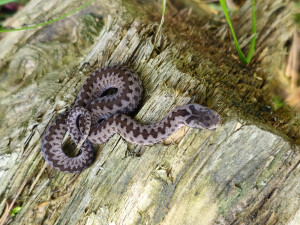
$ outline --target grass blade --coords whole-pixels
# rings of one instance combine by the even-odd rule
[[[0,6],[3,5],[13,2],[19,2],[15,0],[0,0]]]
[[[256,41],[256,21],[255,4],[254,0],[251,0],[252,14],[252,37],[250,46],[248,54],[246,58],[239,46],[234,30],[233,26],[230,19],[227,7],[225,0],[219,0],[221,6],[228,24],[231,31],[236,48],[241,61],[245,64],[249,64],[251,60],[254,53]]]
[[[155,36],[155,40],[154,43],[156,42],[157,38],[157,36],[160,32],[164,22],[164,18],[166,6],[166,1],[168,0],[162,0],[162,14],[161,21],[159,27]]]
[[[45,22],[30,26],[18,28],[12,29],[1,29],[0,27],[0,33],[9,32],[24,30],[32,29],[35,28],[51,24],[52,23],[56,22],[69,16],[81,10],[89,5],[95,1],[96,0],[92,0],[75,9],[74,10],[59,17]]]

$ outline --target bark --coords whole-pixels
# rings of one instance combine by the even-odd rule
[[[13,218],[9,216],[5,222],[13,224],[295,224],[300,223],[299,116],[287,106],[275,110],[271,102],[272,76],[278,72],[284,60],[285,43],[291,34],[291,3],[287,1],[256,1],[258,24],[258,38],[255,56],[251,66],[245,66],[240,63],[230,37],[227,25],[222,15],[211,15],[193,2],[185,3],[193,5],[194,15],[179,1],[169,2],[163,30],[156,36],[160,19],[160,4],[147,1],[102,1],[94,1],[94,3],[78,13],[53,24],[41,28],[4,34],[0,42],[1,92],[0,107],[0,210],[3,216],[8,210],[8,204],[16,200],[12,207],[21,206],[21,210]],[[58,114],[71,107],[82,84],[90,73],[101,66],[127,64],[140,75],[145,91],[142,103],[134,118],[143,123],[151,123],[162,118],[176,106],[194,102],[206,105],[220,113],[223,119],[222,126],[214,131],[183,128],[164,142],[150,147],[134,145],[126,142],[118,135],[114,135],[107,143],[98,146],[97,157],[91,167],[77,176],[62,173],[49,167],[41,156],[41,138],[48,125]],[[71,11],[81,5],[84,1],[32,1],[5,25],[15,27],[45,21]],[[249,1],[239,11],[232,14],[239,40],[246,52],[251,38],[251,12]]]

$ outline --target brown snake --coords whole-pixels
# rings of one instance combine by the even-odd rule
[[[159,122],[149,125],[145,125],[139,124],[125,114],[130,113],[136,109],[142,97],[142,86],[139,77],[125,67],[119,66],[104,68],[96,71],[87,78],[80,91],[73,107],[69,110],[59,115],[48,128],[44,135],[42,143],[42,152],[45,159],[51,166],[63,172],[76,173],[86,169],[93,161],[95,157],[95,152],[91,143],[99,144],[108,140],[113,134],[118,133],[126,140],[135,144],[148,145],[154,144],[164,139],[181,127],[185,125],[193,128],[204,129],[213,129],[219,126],[221,122],[221,118],[215,111],[197,104],[190,104],[178,107],[173,110],[164,118]],[[75,143],[81,145],[80,150],[80,154],[74,157],[70,157],[65,154],[62,149],[62,145],[63,139],[67,131]],[[113,89],[117,90],[113,93],[106,93]]]

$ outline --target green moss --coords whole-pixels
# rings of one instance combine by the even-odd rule
[[[83,24],[82,34],[82,38],[90,43],[93,43],[95,38],[98,36],[99,32],[102,28],[104,25],[103,18],[99,16],[91,14],[86,14],[88,15],[83,16],[81,20]]]
[[[273,91],[272,83],[268,81],[269,74],[257,70],[257,65],[250,65],[246,67],[237,62],[230,57],[227,57],[228,53],[226,48],[219,48],[218,43],[214,43],[214,39],[208,40],[204,39],[200,36],[193,35],[189,36],[183,36],[177,35],[178,41],[184,43],[188,42],[186,46],[192,46],[190,50],[184,50],[190,54],[182,54],[174,57],[177,69],[198,79],[203,86],[198,93],[200,103],[211,107],[218,106],[218,111],[221,112],[229,109],[248,121],[252,120],[254,124],[259,124],[263,127],[284,137],[292,143],[296,142],[300,140],[300,133],[299,129],[300,119],[296,117],[297,111],[283,103],[280,99],[273,95]],[[169,29],[165,32],[171,36],[181,32],[184,28],[179,26],[175,23],[172,24],[172,28],[168,27],[168,21],[165,21],[165,28]]]

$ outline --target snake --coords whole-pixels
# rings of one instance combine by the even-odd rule
[[[68,110],[58,115],[56,119],[49,125],[44,134],[42,140],[42,154],[46,162],[52,167],[62,172],[71,173],[78,173],[89,167],[94,160],[96,155],[93,144],[100,144],[105,142],[116,133],[129,142],[140,145],[153,145],[163,140],[183,126],[200,129],[214,129],[221,125],[221,117],[217,112],[199,104],[187,104],[174,109],[160,121],[153,124],[140,124],[129,116],[138,108],[141,101],[143,90],[142,83],[138,75],[125,66],[111,66],[97,70],[87,77],[81,88],[73,106]],[[80,147],[79,153],[73,157],[66,154],[63,149],[63,145],[64,137],[68,134],[76,145]]]

